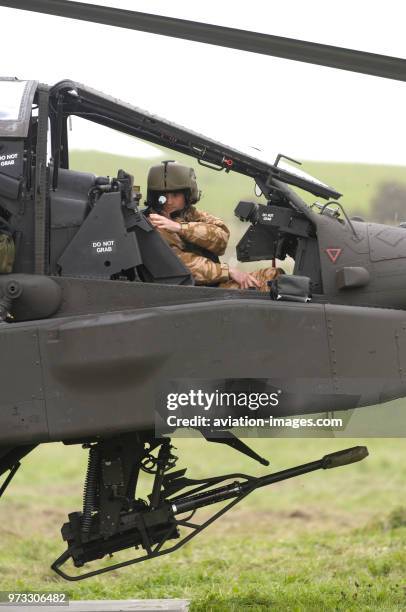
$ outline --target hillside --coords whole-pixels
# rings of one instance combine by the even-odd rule
[[[234,208],[239,199],[246,198],[255,199],[254,189],[252,180],[237,174],[212,171],[199,165],[189,157],[178,154],[168,150],[161,158],[137,158],[114,155],[93,151],[71,151],[71,168],[113,176],[120,167],[134,174],[136,183],[140,185],[144,196],[146,192],[146,178],[149,167],[163,159],[173,159],[194,165],[203,194],[202,205],[206,210],[228,217],[232,217]],[[406,187],[406,167],[400,166],[357,164],[334,162],[305,161],[302,166],[304,170],[340,191],[343,195],[341,201],[349,212],[368,212],[371,200],[382,183],[391,181],[401,183]],[[308,203],[312,203],[316,198],[306,193],[305,198]]]

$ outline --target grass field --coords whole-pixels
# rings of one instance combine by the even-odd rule
[[[50,571],[49,564],[65,548],[58,532],[68,513],[81,508],[81,491],[86,455],[80,448],[51,444],[37,449],[25,461],[13,484],[0,504],[0,590],[65,590],[72,599],[115,598],[186,598],[192,601],[191,610],[269,610],[298,611],[401,610],[406,608],[406,507],[404,490],[406,479],[406,448],[403,440],[383,440],[270,439],[248,441],[256,450],[270,459],[272,472],[315,459],[326,453],[360,443],[368,444],[370,456],[360,463],[330,471],[317,472],[255,492],[227,515],[175,554],[79,583],[66,583]],[[190,466],[190,475],[195,477],[237,471],[260,475],[269,471],[232,450],[209,446],[204,441],[179,439],[175,441],[180,459],[178,466]]]

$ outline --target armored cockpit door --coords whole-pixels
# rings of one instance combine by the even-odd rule
[[[16,200],[19,194],[23,172],[24,140],[28,134],[30,123],[33,99],[38,85],[37,81],[22,81],[6,78],[0,78],[0,197]]]
[[[14,272],[43,273],[46,266],[45,208],[46,188],[46,140],[48,107],[40,97],[48,88],[39,85],[37,81],[30,81],[4,77],[0,79],[0,217],[6,221],[11,229],[16,246],[16,257],[14,265]],[[40,140],[41,125],[43,136]]]

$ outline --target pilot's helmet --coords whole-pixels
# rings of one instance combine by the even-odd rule
[[[168,192],[185,191],[187,206],[196,203],[200,198],[201,193],[198,189],[195,172],[193,168],[181,164],[171,160],[172,161],[165,161],[158,165],[151,167],[148,174],[147,185],[147,200],[151,202],[155,199],[158,194],[162,194]]]

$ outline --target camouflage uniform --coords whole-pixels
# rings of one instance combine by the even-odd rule
[[[162,229],[158,229],[160,233],[191,272],[197,285],[216,285],[222,288],[238,289],[239,285],[229,277],[229,265],[219,261],[218,256],[224,254],[228,241],[230,233],[227,227],[221,219],[202,211],[197,210],[194,206],[190,206],[181,216],[175,219],[182,225],[182,229],[177,233]],[[260,291],[269,291],[267,282],[278,276],[280,270],[273,268],[264,268],[250,273],[261,283]]]
[[[11,235],[10,229],[7,223],[0,218],[0,274],[11,273],[13,266],[14,262],[15,252],[14,242]]]

